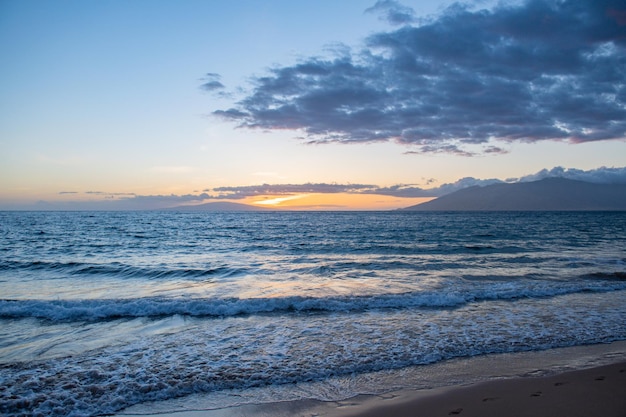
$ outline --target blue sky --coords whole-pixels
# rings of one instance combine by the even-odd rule
[[[249,203],[284,199],[303,208],[389,208],[413,205],[429,188],[433,197],[441,185],[521,178],[556,166],[597,173],[600,167],[618,168],[626,166],[626,8],[621,1],[550,1],[470,2],[462,5],[441,1],[266,1],[69,1],[1,0],[0,5],[0,165],[0,208],[47,207],[42,200],[58,208],[142,208],[228,199]]]

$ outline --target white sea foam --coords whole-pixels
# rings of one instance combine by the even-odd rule
[[[0,414],[94,415],[113,412],[132,404],[202,393],[342,378],[347,381],[376,370],[388,371],[453,358],[501,352],[519,352],[626,339],[626,258],[626,214],[622,213],[418,213],[0,213],[0,355]],[[320,399],[342,395],[354,387],[348,382],[309,395]]]
[[[549,299],[523,299],[511,306],[507,301],[484,301],[480,306],[472,305],[453,310],[445,309],[419,310],[365,311],[358,314],[346,313],[235,317],[209,321],[199,318],[190,319],[184,330],[132,340],[127,343],[86,352],[76,357],[70,356],[4,366],[0,382],[7,389],[0,393],[0,410],[7,414],[19,413],[21,403],[11,398],[27,399],[31,411],[63,415],[108,413],[136,403],[170,398],[195,393],[306,381],[317,381],[332,377],[438,362],[446,359],[491,353],[546,349],[561,346],[607,342],[626,338],[622,319],[626,313],[626,290],[608,293],[576,293]]]
[[[355,296],[313,297],[295,296],[268,298],[227,299],[211,298],[150,298],[128,299],[64,300],[0,300],[0,318],[24,318],[31,317],[57,321],[89,321],[139,317],[158,317],[176,315],[182,315],[204,317],[224,317],[255,314],[288,314],[294,312],[355,312],[373,309],[385,309],[457,307],[473,302],[488,300],[515,300],[521,298],[548,297],[581,292],[606,292],[626,289],[626,280],[623,276],[602,275],[594,279],[583,279],[565,282],[555,281],[526,281],[480,283],[470,282],[456,284],[456,288],[441,288],[436,291],[425,291],[405,293]]]

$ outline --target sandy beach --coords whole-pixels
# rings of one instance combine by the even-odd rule
[[[500,417],[504,416],[529,417],[619,416],[626,416],[626,362],[578,371],[568,372],[547,377],[498,380],[466,386],[437,389],[425,392],[405,391],[374,399],[369,399],[339,408],[328,416],[359,416],[366,417],[389,416],[464,416]]]
[[[530,376],[493,380],[479,383],[425,390],[404,390],[375,396],[363,395],[342,401],[328,402],[305,400],[241,406],[216,410],[186,411],[153,415],[172,417],[284,417],[288,416],[367,417],[397,416],[402,417],[442,417],[446,416],[477,417],[574,417],[579,416],[626,417],[626,361],[612,364],[540,377]]]

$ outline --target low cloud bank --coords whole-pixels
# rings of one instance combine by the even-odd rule
[[[41,202],[35,207],[29,208],[42,209],[125,210],[162,209],[183,205],[225,200],[238,201],[252,197],[260,197],[293,196],[301,194],[335,194],[339,193],[358,194],[369,194],[405,198],[438,197],[472,186],[484,186],[497,183],[529,182],[551,177],[555,177],[604,184],[626,184],[626,167],[603,167],[586,171],[573,168],[556,167],[551,169],[544,169],[536,173],[518,178],[500,179],[480,179],[472,177],[462,178],[452,183],[446,183],[436,187],[425,188],[414,184],[400,184],[383,187],[371,184],[308,183],[302,184],[267,184],[247,186],[228,186],[206,189],[197,194],[172,195],[138,195],[130,193],[110,193],[99,191],[78,192],[74,191],[60,191],[59,195],[76,197],[82,194],[93,197],[97,196],[101,199],[88,201]],[[433,183],[431,178],[427,183]]]
[[[626,167],[618,168],[608,168],[604,167],[597,169],[586,171],[578,169],[572,168],[555,167],[550,170],[544,169],[535,174],[524,176],[518,180],[524,182],[535,181],[551,177],[563,178],[601,184],[621,184],[626,183]]]

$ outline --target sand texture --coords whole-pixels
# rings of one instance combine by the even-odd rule
[[[440,416],[481,417],[567,417],[586,416],[611,417],[626,416],[626,363],[618,363],[612,365],[577,371],[568,372],[548,377],[530,377],[491,381],[473,385],[433,390],[429,392],[401,392],[391,398],[374,401],[366,401],[367,406],[355,404],[352,410],[347,407],[340,407],[332,416],[360,416],[364,417],[385,416],[413,416],[436,417]]]
[[[330,402],[306,400],[242,406],[217,410],[186,411],[157,415],[161,417],[329,417],[447,417],[453,416],[466,417],[626,417],[626,361],[613,364],[541,377],[529,376],[494,380],[475,384],[424,390],[407,390],[374,396],[365,395],[342,401]]]

